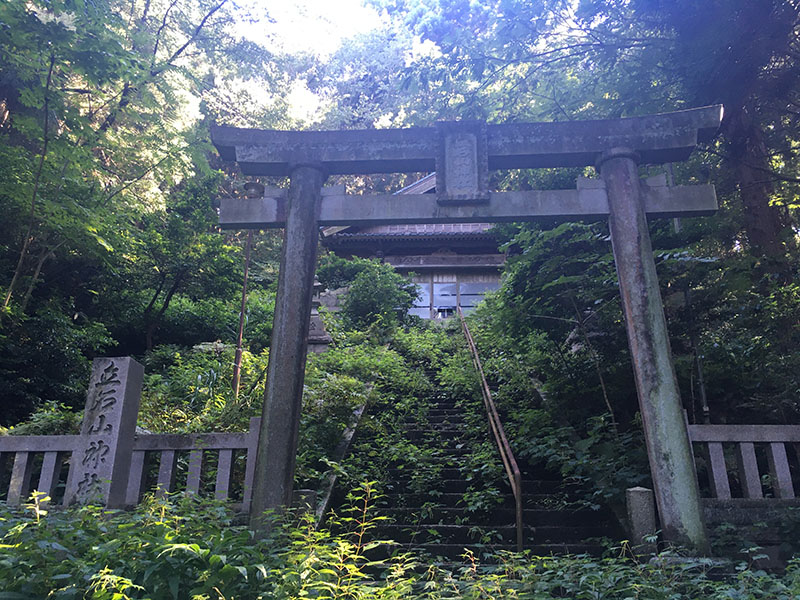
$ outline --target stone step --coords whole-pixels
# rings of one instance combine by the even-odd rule
[[[432,468],[416,469],[412,468],[393,468],[388,470],[389,482],[402,489],[416,479],[432,479],[431,484],[435,489],[450,492],[465,492],[471,487],[481,487],[481,483],[471,480],[464,479],[461,472],[458,468],[450,467],[439,470]],[[552,480],[522,480],[523,499],[527,494],[548,494],[569,493],[569,490],[563,490],[561,482]],[[504,492],[511,493],[509,484],[503,480],[501,484]]]
[[[613,520],[608,513],[585,509],[571,510],[541,509],[523,509],[523,521],[526,525],[534,527],[552,525],[575,526],[597,526],[610,527],[614,525]],[[459,520],[486,521],[464,507],[451,507],[436,506],[423,508],[418,507],[386,508],[380,510],[380,515],[388,517],[397,523],[455,523]],[[516,512],[514,508],[496,508],[487,516],[494,522],[515,522]]]
[[[454,426],[462,428],[466,427],[465,421],[457,415],[441,415],[439,416],[432,416],[416,418],[409,418],[402,421],[403,425],[408,426],[418,425],[422,428],[431,427]]]
[[[433,490],[425,492],[401,492],[387,489],[378,505],[387,508],[403,507],[408,508],[420,507],[427,503],[434,503],[446,507],[456,507],[463,506],[463,493],[457,493]],[[532,508],[542,508],[543,504],[553,503],[552,496],[548,494],[529,494],[523,497],[523,507]],[[507,508],[514,507],[514,498],[507,498],[499,508]],[[406,485],[403,489],[407,489]]]
[[[447,433],[452,432],[459,436],[466,436],[466,428],[464,424],[459,424],[447,422],[437,423],[428,423],[412,422],[403,424],[406,431],[419,431],[434,434],[442,432]]]
[[[443,399],[438,399],[440,400],[430,402],[428,405],[429,412],[434,411],[440,411],[455,412],[463,414],[463,410],[461,406],[456,402],[451,400]]]
[[[464,432],[461,430],[447,430],[425,429],[410,429],[405,431],[406,437],[407,440],[412,441],[424,440],[437,445],[441,441],[448,440],[452,441],[457,439],[461,440],[464,436]]]
[[[469,482],[458,479],[437,479],[427,484],[429,490],[433,490],[451,493],[458,493],[462,494],[466,492],[469,486]],[[406,477],[401,478],[394,478],[391,482],[386,484],[387,491],[395,490],[403,490],[414,489],[410,487],[414,478]]]
[[[430,451],[429,457],[431,462],[448,461],[453,462],[453,466],[457,466],[457,463],[461,461],[463,456],[472,452],[472,449],[464,445],[457,447],[456,446],[425,448]],[[363,438],[358,441],[365,444],[371,441],[368,439]],[[417,446],[421,446],[421,444],[416,444]]]
[[[371,560],[381,560],[392,554],[411,550],[424,553],[432,557],[440,557],[450,564],[469,565],[470,561],[466,558],[468,554],[472,554],[478,562],[491,564],[502,559],[497,556],[498,551],[513,552],[517,550],[516,545],[506,544],[458,544],[427,543],[423,544],[400,544],[393,546],[380,546],[366,553]],[[601,556],[605,549],[603,545],[590,543],[540,544],[533,544],[523,545],[523,549],[537,556],[589,555],[594,556]]]
[[[445,466],[443,467],[433,466],[426,469],[436,473],[437,478],[448,480],[457,480],[463,478],[459,468],[454,466]],[[403,468],[391,468],[387,470],[387,476],[393,479],[403,480],[408,479],[414,476],[416,471],[414,466]]]
[[[433,524],[396,524],[379,524],[372,535],[378,539],[392,540],[404,544],[410,543],[417,544],[435,543],[452,544],[460,544],[483,543],[512,545],[516,543],[516,527],[514,523],[488,526]],[[606,529],[602,527],[523,526],[523,540],[530,544],[555,543],[562,544],[583,543],[585,539],[602,537],[606,533]]]
[[[452,457],[456,459],[471,452],[470,448],[463,446],[460,447],[446,448],[436,448],[436,453],[444,457]]]
[[[427,416],[430,418],[445,418],[449,417],[458,418],[463,418],[464,413],[462,409],[456,407],[450,408],[445,408],[431,407],[427,412]]]

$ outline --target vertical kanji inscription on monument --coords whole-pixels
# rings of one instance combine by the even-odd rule
[[[98,358],[94,360],[85,409],[80,442],[73,453],[66,495],[68,503],[97,503],[112,507],[122,506],[124,502],[139,406],[142,381],[144,371],[142,365],[128,357],[118,358]]]

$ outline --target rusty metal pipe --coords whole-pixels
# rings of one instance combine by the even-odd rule
[[[479,375],[482,395],[491,430],[496,443],[515,498],[516,526],[517,550],[521,552],[523,548],[523,518],[521,473],[508,441],[500,418],[492,398],[491,391],[486,380],[476,346],[465,320],[461,307],[457,307],[457,311],[463,331],[476,371]]]

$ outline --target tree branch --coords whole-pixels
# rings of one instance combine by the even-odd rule
[[[113,192],[101,201],[100,205],[104,206],[113,198],[130,187],[134,184],[142,179],[155,169],[159,167],[162,163],[175,154],[189,148],[197,142],[193,142],[177,149],[173,152],[166,155],[145,170],[139,175],[128,181],[118,189]]]
[[[757,171],[769,174],[773,178],[771,179],[790,183],[796,183],[800,184],[800,178],[784,175],[768,168],[750,163],[746,161],[735,159],[727,153],[716,151],[707,147],[706,151],[709,153],[720,157],[727,161],[736,162]],[[767,183],[771,180],[764,180],[757,183]]]
[[[35,177],[31,201],[28,226],[15,270],[4,301],[3,308],[7,309],[13,295],[14,289],[23,269],[25,259],[27,256],[32,239],[33,230],[35,225],[35,211],[43,166],[48,149],[49,135],[49,95],[55,61],[55,55],[51,54],[45,89],[44,102],[43,144],[37,171]]]
[[[228,0],[223,0],[207,12],[206,14],[195,28],[193,32],[183,45],[181,45],[158,69],[151,69],[151,76],[155,76],[159,74],[181,56],[186,49],[194,42],[210,18],[228,2]]]
[[[163,31],[166,27],[170,12],[177,4],[179,0],[173,0],[164,13],[161,24],[156,33],[156,37],[152,53],[151,66],[151,72],[155,65],[157,55]]]

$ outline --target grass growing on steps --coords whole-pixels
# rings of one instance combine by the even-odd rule
[[[408,388],[408,379],[401,379],[396,386],[390,380],[369,406],[344,465],[353,485],[361,476],[374,480],[384,495],[380,506],[392,520],[380,527],[381,534],[402,543],[404,549],[422,550],[453,561],[468,548],[482,557],[500,549],[514,549],[516,535],[512,496],[493,440],[488,435],[488,426],[475,372],[456,322],[452,328],[433,327],[395,332],[390,347],[400,362],[417,375],[415,387]],[[523,535],[526,546],[542,553],[602,552],[603,545],[586,539],[610,535],[603,514],[580,514],[573,508],[566,510],[559,478],[535,469],[524,476],[526,525]]]

